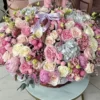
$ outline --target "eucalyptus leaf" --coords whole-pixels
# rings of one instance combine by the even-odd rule
[[[25,89],[26,88],[26,84],[24,83],[22,84],[21,85],[17,90],[19,90],[20,88],[21,91]]]

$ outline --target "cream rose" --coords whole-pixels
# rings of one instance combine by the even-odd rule
[[[51,36],[47,36],[45,42],[46,45],[51,45],[55,43],[55,41],[53,37]]]
[[[22,57],[26,57],[29,53],[31,51],[29,47],[27,46],[23,46],[25,45],[21,44],[17,43],[19,44],[14,45],[12,50],[13,54],[13,56],[18,56],[18,55]]]
[[[7,62],[12,56],[7,50],[3,55],[2,57],[4,62]]]
[[[20,51],[19,55],[22,57],[27,57],[30,52],[31,52],[31,49],[27,46],[23,46],[21,50]]]
[[[85,70],[88,74],[90,74],[94,72],[94,64],[93,64],[89,62],[86,67]]]
[[[56,64],[53,62],[44,62],[43,69],[47,71],[50,71],[51,72],[55,70]]]
[[[58,38],[58,34],[56,30],[53,30],[51,34],[50,32],[50,35],[53,39],[57,39]]]
[[[38,38],[41,38],[43,34],[43,29],[40,27],[39,29],[35,31],[34,35]]]
[[[18,56],[19,55],[21,50],[23,46],[23,44],[21,44],[17,43],[19,44],[14,45],[12,50],[13,56]]]
[[[70,71],[70,69],[66,66],[60,66],[59,65],[58,70],[60,73],[61,77],[65,77],[69,75]]]
[[[70,28],[74,27],[75,23],[75,22],[71,20],[66,23],[65,24],[66,29],[70,29]]]

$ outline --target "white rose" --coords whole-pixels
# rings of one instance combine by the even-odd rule
[[[10,53],[7,51],[3,54],[3,56],[2,57],[4,61],[5,62],[6,62],[12,57]]]
[[[59,65],[58,70],[60,73],[61,77],[65,77],[69,75],[70,71],[70,69],[66,66],[60,66]]]
[[[94,72],[94,64],[92,64],[89,62],[86,67],[85,70],[88,74],[90,74]]]
[[[88,36],[93,37],[94,36],[94,32],[92,28],[88,25],[84,28],[84,31]]]
[[[50,71],[51,72],[55,70],[56,64],[52,62],[45,62],[43,66],[43,69],[47,71]]]
[[[98,44],[97,40],[93,37],[91,37],[90,39],[89,37],[89,42],[90,46],[94,52],[97,51],[98,45]]]
[[[69,21],[66,23],[65,24],[66,29],[70,29],[70,28],[74,27],[75,23],[74,21]]]

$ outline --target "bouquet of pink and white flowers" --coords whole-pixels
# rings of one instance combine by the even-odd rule
[[[33,82],[38,83],[45,85],[49,85],[53,86],[62,85],[68,82],[77,81],[79,81],[83,79],[86,75],[94,72],[94,66],[95,62],[94,61],[96,57],[96,52],[98,48],[98,43],[96,39],[96,35],[94,30],[93,32],[93,26],[94,22],[92,21],[90,16],[80,11],[66,8],[56,8],[52,10],[46,9],[47,8],[31,7],[27,7],[15,13],[15,17],[14,18],[4,17],[4,18],[6,22],[3,27],[0,28],[0,64],[4,64],[8,72],[23,79],[24,77],[25,84],[33,84]]]

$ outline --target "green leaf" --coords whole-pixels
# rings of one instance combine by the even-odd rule
[[[19,90],[20,88],[21,91],[25,89],[26,88],[26,84],[24,83],[16,90]]]

